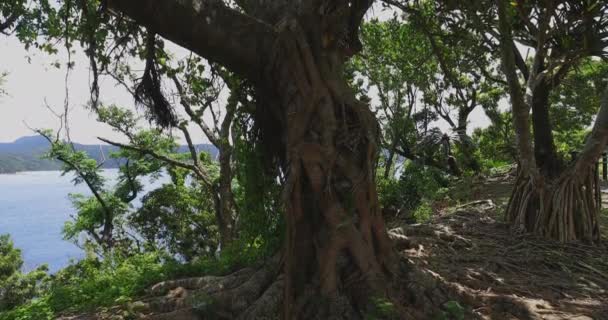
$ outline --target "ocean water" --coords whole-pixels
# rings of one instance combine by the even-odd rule
[[[64,240],[61,233],[64,223],[76,213],[67,195],[71,193],[91,194],[84,183],[74,187],[71,175],[62,176],[59,171],[40,171],[38,172],[23,172],[15,174],[0,175],[0,234],[10,234],[16,246],[21,249],[24,262],[24,270],[31,270],[44,263],[48,264],[50,271],[54,272],[67,265],[71,259],[81,259],[84,255],[82,250],[70,242]],[[103,172],[109,183],[115,181],[118,173],[117,169],[108,169]],[[154,181],[143,181],[148,190],[162,183],[164,179]]]

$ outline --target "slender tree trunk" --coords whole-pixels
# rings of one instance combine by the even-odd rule
[[[230,131],[235,115],[238,102],[237,96],[239,93],[235,92],[230,95],[226,108],[226,114],[220,125],[219,135],[219,139],[214,139],[216,145],[219,151],[219,165],[220,167],[218,192],[220,197],[220,214],[224,225],[224,229],[222,233],[222,245],[225,246],[231,243],[235,235],[235,221],[237,213],[234,198],[234,194],[232,188],[233,173],[232,168],[232,159],[233,147],[230,143]],[[238,90],[236,87],[230,90]]]
[[[467,107],[465,107],[460,110],[459,109],[458,122],[458,127],[455,129],[459,135],[460,136],[465,136],[467,135],[468,121],[468,117],[470,113]]]
[[[480,164],[475,157],[475,152],[476,148],[471,137],[467,134],[468,122],[468,118],[470,114],[473,109],[466,106],[459,110],[458,123],[458,127],[454,130],[458,133],[460,148],[464,158],[464,167],[472,170],[477,173],[481,168]]]
[[[560,175],[560,165],[555,146],[549,114],[549,105],[550,85],[543,81],[536,86],[533,94],[532,103],[532,118],[534,138],[534,149],[537,167],[539,168],[541,174],[546,177],[551,179]]]
[[[388,152],[388,156],[386,159],[383,177],[386,178],[384,179],[389,178],[389,177],[391,173],[394,160],[396,144],[397,144],[397,140],[394,138],[392,143],[391,144],[391,145],[387,151]]]
[[[231,153],[232,151],[230,145],[228,148],[220,147],[219,158],[219,163],[220,169],[218,186],[219,202],[219,212],[222,222],[221,221],[222,230],[220,230],[221,242],[222,247],[226,247],[232,242],[234,234],[234,218],[235,210],[233,194],[231,185],[233,176],[231,165]]]

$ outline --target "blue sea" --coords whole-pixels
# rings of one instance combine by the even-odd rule
[[[16,247],[21,249],[24,261],[24,270],[29,271],[42,264],[48,264],[50,271],[54,272],[69,264],[71,259],[81,259],[84,255],[83,251],[72,243],[64,240],[61,233],[63,225],[76,213],[69,200],[68,194],[73,193],[91,194],[84,184],[74,186],[71,175],[62,176],[60,171],[39,171],[37,172],[22,172],[15,174],[0,175],[0,234],[10,234]],[[118,173],[117,169],[107,169],[103,174],[111,184],[116,178]],[[162,181],[142,181],[149,185],[148,190],[153,185],[159,185]]]

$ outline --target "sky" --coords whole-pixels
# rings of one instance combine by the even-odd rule
[[[9,95],[0,97],[0,142],[10,142],[22,136],[35,135],[30,128],[55,129],[59,128],[59,122],[55,115],[44,106],[47,104],[59,113],[63,112],[64,102],[66,95],[66,74],[65,65],[69,58],[65,49],[54,56],[49,56],[34,49],[27,51],[14,36],[0,36],[0,54],[2,58],[0,65],[0,72],[8,72],[3,88]],[[71,55],[75,64],[74,68],[70,71],[67,84],[69,96],[69,123],[72,140],[79,143],[96,144],[100,143],[97,137],[103,137],[119,141],[125,141],[121,135],[112,131],[109,126],[97,122],[94,114],[85,107],[90,97],[90,73],[88,61],[82,50],[76,49],[76,53]],[[116,104],[123,107],[134,108],[133,97],[111,79],[100,79],[101,99],[105,104]],[[469,132],[475,128],[489,126],[489,121],[481,109],[477,108],[470,116]],[[197,128],[191,127],[191,134],[195,143],[204,143],[208,141]],[[441,129],[449,129],[444,121],[437,123]],[[53,64],[60,61],[62,67],[58,69]]]
[[[55,56],[46,55],[34,49],[26,51],[16,38],[2,36],[0,40],[0,51],[2,58],[0,65],[0,72],[8,72],[3,88],[9,95],[0,97],[0,142],[10,142],[20,137],[34,134],[30,128],[58,129],[59,125],[58,118],[44,105],[47,104],[57,112],[62,114],[66,92],[66,69],[67,55],[65,51]],[[85,108],[90,96],[90,78],[87,58],[78,49],[76,54],[71,59],[76,63],[74,69],[70,72],[67,83],[69,90],[69,122],[71,134],[75,142],[97,143],[97,137],[102,136],[112,138],[120,138],[108,126],[97,122],[95,115]],[[107,80],[102,80],[101,87],[104,102],[133,107],[133,98],[125,91]],[[64,66],[58,70],[52,63],[59,61]]]

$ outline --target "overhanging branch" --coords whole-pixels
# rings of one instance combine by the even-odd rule
[[[275,37],[272,27],[252,17],[225,6],[221,1],[207,0],[108,0],[108,8],[114,11],[122,13],[168,40],[188,49],[209,60],[225,66],[232,71],[253,81],[259,78],[262,67],[261,57],[264,57],[264,53],[271,48]]]

